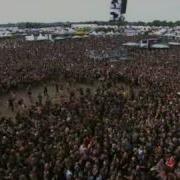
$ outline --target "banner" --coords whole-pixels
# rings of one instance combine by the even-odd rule
[[[122,18],[124,13],[125,15],[126,11],[127,5],[127,0],[111,0],[111,4],[110,9],[111,20],[117,21],[115,20],[121,20]]]

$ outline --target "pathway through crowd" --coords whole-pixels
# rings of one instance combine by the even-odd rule
[[[45,84],[48,90],[48,94],[51,101],[58,104],[60,103],[60,98],[63,94],[64,97],[67,97],[67,90],[70,89],[76,88],[80,88],[87,89],[85,88],[95,89],[102,84],[99,82],[97,82],[92,85],[82,84],[77,83],[73,84],[70,85],[69,83],[65,82],[59,82],[58,84],[60,88],[59,93],[56,92],[56,89],[54,84],[52,83],[54,82],[49,82]],[[28,107],[27,108],[34,104],[37,100],[38,99],[38,95],[41,94],[43,98],[43,103],[44,103],[46,99],[43,94],[44,88],[43,84],[38,86],[32,87],[32,99],[33,101],[31,102],[28,96],[27,89],[28,88],[18,89],[14,90],[13,93],[15,94],[16,100],[17,101],[21,99],[23,99],[24,104]],[[16,110],[16,106],[14,112],[12,112],[8,105],[8,101],[11,95],[11,93],[8,93],[5,95],[0,96],[0,117],[6,116],[10,117],[14,117],[17,111]],[[124,84],[118,84],[119,88],[121,85],[125,86]],[[127,88],[127,91],[129,91],[129,88]]]

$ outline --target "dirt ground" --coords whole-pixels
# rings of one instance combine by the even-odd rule
[[[67,89],[80,88],[84,88],[82,89],[89,88],[94,90],[100,86],[101,86],[101,83],[99,82],[92,84],[94,85],[80,84],[70,84],[66,82],[60,82],[58,83],[60,88],[60,90],[58,94],[56,93],[56,89],[54,84],[52,83],[54,82],[48,82],[44,85],[40,85],[38,86],[32,87],[32,100],[30,100],[28,95],[27,92],[27,88],[13,90],[14,95],[15,93],[16,101],[23,99],[24,102],[27,107],[28,107],[34,104],[37,100],[38,95],[41,94],[43,98],[43,103],[45,100],[45,98],[43,94],[44,90],[44,86],[46,85],[46,86],[48,90],[48,94],[53,103],[60,103],[60,98],[62,95],[65,96],[67,95]],[[9,117],[14,117],[16,113],[16,109],[13,113],[11,110],[8,106],[8,99],[10,98],[11,94],[12,93],[10,93],[0,96],[0,117],[4,116]],[[118,84],[117,86],[117,90],[120,89],[124,88],[128,92],[129,92],[129,88],[126,85],[122,84]]]
[[[18,89],[14,90],[10,93],[5,94],[0,96],[0,117],[5,116],[12,117],[14,116],[16,111],[13,113],[10,109],[8,105],[8,101],[10,97],[12,92],[15,94],[16,100],[17,101],[21,99],[23,99],[24,102],[27,107],[34,104],[37,100],[38,95],[41,94],[43,98],[43,102],[45,101],[45,97],[43,95],[44,90],[44,86],[46,85],[46,86],[48,90],[48,94],[50,98],[54,103],[58,103],[59,99],[62,94],[65,95],[66,93],[67,88],[71,88],[71,89],[80,87],[83,88],[88,88],[86,87],[92,88],[92,86],[86,85],[81,84],[69,85],[69,83],[64,82],[60,82],[58,83],[60,87],[64,90],[60,90],[58,94],[56,92],[55,85],[53,85],[53,82],[48,82],[44,85],[43,85],[32,87],[32,102],[29,98],[27,92],[27,88],[24,88],[20,90]]]

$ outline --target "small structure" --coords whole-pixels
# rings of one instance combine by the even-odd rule
[[[45,35],[39,34],[39,35],[36,40],[39,41],[43,41],[48,40],[48,39],[47,35]]]
[[[28,41],[34,41],[35,39],[34,35],[32,34],[33,35],[25,36],[25,40]]]
[[[169,42],[168,44],[171,46],[180,46],[180,42]]]
[[[154,44],[150,47],[153,49],[169,49],[169,45],[163,44]]]
[[[124,34],[126,36],[130,37],[139,35],[139,32],[135,29],[131,29],[133,28],[129,29],[125,29]]]
[[[153,39],[149,39],[141,40],[140,43],[140,48],[152,48],[150,47],[154,44],[157,44],[159,41],[159,39],[155,38],[151,38]]]
[[[41,33],[37,36],[33,34],[26,36],[25,35],[25,40],[28,41],[48,41],[48,40],[52,41],[52,35],[51,34],[47,34],[43,35]]]
[[[97,60],[102,61],[100,60],[107,61],[112,61],[127,60],[128,58],[128,53],[126,49],[122,47],[117,48],[119,49],[114,49],[107,51],[103,50],[103,51],[94,50],[90,50],[86,53],[87,57],[89,57],[91,59]]]
[[[126,47],[139,47],[139,43],[133,42],[129,42],[121,44]]]
[[[0,38],[8,38],[12,37],[12,33],[11,33],[7,31],[0,31]]]
[[[167,44],[161,43],[159,39],[153,38],[155,39],[150,39],[142,40],[139,42],[128,42],[121,44],[124,46],[128,48],[133,48],[148,49],[169,49],[169,45]]]

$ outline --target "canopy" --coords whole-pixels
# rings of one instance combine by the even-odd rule
[[[151,46],[151,48],[158,49],[168,49],[169,47],[169,45],[163,44],[155,44]]]
[[[34,35],[29,35],[31,36],[27,36],[25,37],[26,41],[34,41],[35,40]]]
[[[124,46],[131,47],[139,47],[139,43],[133,42],[129,42],[121,44]]]
[[[168,44],[172,46],[180,46],[180,42],[169,42]]]

